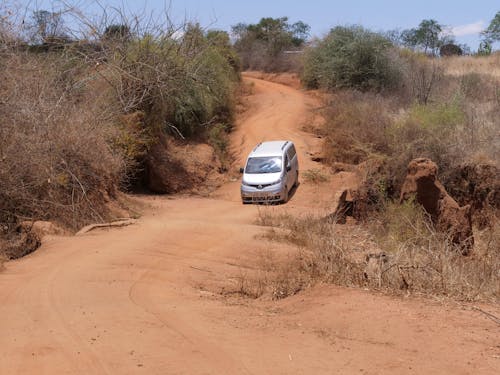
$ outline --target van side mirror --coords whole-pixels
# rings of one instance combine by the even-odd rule
[[[244,172],[244,168],[242,167],[240,167],[239,172],[241,174],[245,173]]]
[[[291,170],[291,166],[289,163],[286,167],[286,170],[287,172]]]

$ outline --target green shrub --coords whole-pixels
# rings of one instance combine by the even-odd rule
[[[309,88],[324,88],[330,90],[337,88],[354,88],[362,90],[367,90],[371,89],[378,90],[393,86],[397,83],[399,73],[390,61],[389,54],[392,43],[380,34],[372,32],[360,26],[345,27],[339,26],[331,30],[329,34],[308,50],[305,57],[302,78],[304,85]]]
[[[440,132],[447,131],[451,131],[458,126],[463,124],[465,120],[465,114],[456,101],[449,103],[440,103],[429,105],[414,104],[409,111],[409,119],[417,122],[422,127],[428,130]]]
[[[169,132],[186,137],[194,136],[204,132],[205,124],[220,121],[226,122],[231,120],[233,102],[232,97],[234,86],[239,78],[238,73],[239,64],[236,56],[230,45],[228,36],[222,32],[211,31],[207,34],[197,25],[188,25],[182,39],[173,39],[165,34],[154,36],[150,34],[130,37],[120,41],[120,46],[115,39],[108,45],[106,40],[103,51],[107,69],[103,73],[114,88],[124,113],[144,112],[144,126],[154,134]]]

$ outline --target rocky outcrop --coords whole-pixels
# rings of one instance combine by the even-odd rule
[[[431,217],[438,231],[449,233],[452,242],[460,246],[464,254],[469,253],[473,245],[473,237],[471,219],[471,209],[470,204],[462,207],[447,193],[444,187],[437,178],[438,168],[436,164],[429,159],[423,158],[419,158],[411,161],[408,166],[407,176],[402,186],[400,200],[403,201],[414,198],[425,210]]]

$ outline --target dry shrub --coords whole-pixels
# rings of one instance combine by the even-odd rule
[[[460,300],[473,301],[477,300],[494,301],[500,297],[500,228],[498,224],[490,229],[476,232],[478,240],[472,256],[464,257],[443,234],[436,233],[423,211],[411,202],[403,204],[389,204],[377,217],[375,223],[366,231],[360,227],[346,229],[330,224],[323,216],[298,218],[288,215],[275,215],[270,212],[261,211],[258,221],[272,227],[266,235],[268,239],[290,243],[296,246],[296,250],[289,253],[284,257],[267,256],[261,264],[261,270],[265,275],[259,282],[273,298],[282,298],[295,293],[317,282],[327,282],[346,286],[369,287],[398,294],[410,293],[431,296],[443,296]]]
[[[265,276],[260,281],[264,280],[266,285],[265,290],[269,292],[273,299],[280,299],[294,294],[318,282],[328,282],[348,286],[362,285],[364,280],[363,271],[363,265],[355,260],[361,248],[366,247],[368,242],[361,236],[357,241],[352,238],[352,233],[348,236],[339,233],[328,220],[310,215],[299,218],[286,214],[276,214],[268,210],[259,210],[258,224],[271,227],[265,236],[268,240],[285,242],[293,245],[297,248],[286,254],[262,257],[259,265]],[[351,246],[359,246],[357,251],[351,252]]]
[[[399,95],[405,95],[408,102],[416,101],[421,104],[427,104],[432,98],[437,86],[443,82],[444,73],[443,69],[438,62],[424,54],[417,53],[407,50],[403,50],[398,53],[392,55],[393,59],[392,63],[400,67],[401,71],[399,86],[397,91]]]
[[[94,91],[84,78],[79,60],[75,57],[47,54],[41,55],[21,52],[4,54],[0,58],[3,68],[0,73],[2,83],[0,109],[2,120],[0,143],[0,221],[13,226],[18,219],[55,220],[73,229],[91,221],[102,221],[106,216],[105,201],[116,192],[126,166],[121,152],[110,147],[111,140],[117,136],[117,130],[113,123],[116,118],[112,106],[102,104],[109,103],[106,90]]]
[[[2,271],[4,267],[4,263],[9,260],[8,259],[7,255],[2,252],[0,252],[0,271]],[[2,248],[6,245],[2,240],[0,236],[0,238],[0,248]]]
[[[86,14],[69,5],[59,13],[72,18],[71,26],[79,30],[71,34],[78,40],[66,36],[57,43],[38,38],[28,39],[22,19],[9,4],[0,5],[7,17],[0,17],[0,117],[0,223],[5,223],[12,232],[21,220],[54,220],[67,227],[75,229],[89,222],[102,221],[109,215],[105,204],[113,198],[119,187],[141,182],[150,150],[168,135],[181,138],[191,137],[199,142],[211,141],[219,154],[223,155],[226,147],[222,127],[228,131],[234,107],[233,89],[238,80],[238,62],[227,33],[216,31],[207,32],[198,25],[186,23],[177,28],[167,19],[151,19],[139,14],[128,14],[117,8],[102,7],[102,19],[94,22]],[[162,160],[169,160],[166,150],[162,149]],[[181,38],[174,36],[181,28],[184,32]],[[166,166],[153,165],[156,170]]]
[[[497,223],[485,230],[475,230],[475,236],[478,240],[471,256],[465,258],[452,242],[448,234],[435,232],[429,217],[424,213],[423,209],[411,201],[402,204],[390,203],[380,212],[371,228],[371,232],[375,234],[377,242],[387,255],[387,262],[379,268],[377,283],[383,287],[393,290],[401,288],[410,292],[432,295],[452,297],[461,300],[488,300],[493,301],[500,298],[500,227]]]
[[[304,181],[309,182],[314,184],[318,184],[329,181],[329,176],[323,172],[319,169],[313,169],[309,169],[303,172],[302,175]]]
[[[213,148],[221,164],[220,172],[224,172],[227,171],[230,165],[231,157],[229,153],[229,137],[230,127],[226,125],[222,124],[215,124],[208,132],[208,142]]]
[[[392,123],[390,115],[391,102],[379,95],[346,90],[337,92],[327,99],[325,113],[326,123],[325,127],[326,137],[324,148],[325,159],[327,163],[340,162],[357,164],[364,161],[371,156],[379,154],[387,154],[390,141],[388,132]]]

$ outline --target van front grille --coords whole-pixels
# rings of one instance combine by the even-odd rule
[[[248,185],[254,188],[259,189],[259,190],[265,188],[269,186],[271,186],[274,184],[250,184],[252,185]]]

